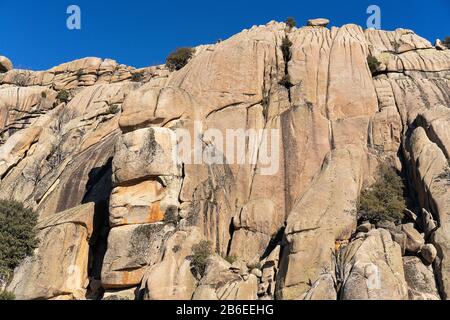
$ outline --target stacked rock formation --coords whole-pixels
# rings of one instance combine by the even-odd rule
[[[327,29],[327,19],[314,19],[306,27],[289,29],[284,23],[271,22],[266,25],[255,26],[215,45],[200,46],[184,69],[172,72],[161,65],[138,70],[109,60],[86,58],[40,72],[13,69],[3,57],[0,61],[0,165],[0,198],[17,199],[39,212],[40,247],[18,267],[8,287],[19,299],[252,299],[445,299],[450,297],[450,167],[450,137],[447,130],[450,119],[450,51],[435,47],[410,30],[366,30],[352,24]],[[189,132],[203,145],[222,157],[222,146],[202,133],[212,128],[226,136],[227,129],[275,129],[279,131],[278,170],[269,176],[262,173],[268,164],[227,162],[220,164],[182,162],[176,155],[181,145],[176,133],[180,128]],[[416,207],[406,213],[403,225],[358,223],[357,204],[361,191],[375,182],[378,166],[389,161],[404,173]],[[203,240],[210,241],[212,252],[201,278],[192,271],[192,247]],[[374,73],[367,64],[369,55],[381,62]],[[244,143],[246,154],[253,152],[261,158],[261,143],[255,151]],[[290,40],[289,55],[282,47],[286,36]]]

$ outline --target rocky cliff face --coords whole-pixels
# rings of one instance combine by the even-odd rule
[[[106,59],[88,58],[71,62],[40,72],[13,69],[9,59],[0,58],[0,198],[14,198],[39,211],[39,248],[17,268],[8,289],[21,299],[362,299],[445,299],[450,297],[450,133],[450,51],[433,45],[410,30],[389,31],[365,30],[355,24],[329,29],[322,24],[290,29],[283,23],[271,22],[264,26],[255,26],[217,44],[198,47],[192,60],[179,71],[171,72],[161,65],[137,70]],[[175,161],[180,142],[175,131],[184,128],[215,154],[223,157],[218,142],[203,135],[210,128],[226,135],[227,129],[278,129],[278,171],[265,175],[263,162],[213,164]],[[405,176],[412,201],[405,224],[357,225],[357,205],[360,192],[375,181],[377,166],[389,160]],[[192,247],[203,240],[211,241],[214,250],[202,278],[191,272]],[[253,149],[245,142],[245,151],[261,158],[261,140]],[[371,73],[366,57],[374,56],[382,63]],[[290,40],[289,55],[282,49],[285,36]],[[235,257],[233,264],[225,257]],[[199,123],[202,129],[194,136]]]

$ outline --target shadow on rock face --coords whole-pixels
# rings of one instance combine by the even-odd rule
[[[107,248],[107,240],[110,228],[109,223],[109,199],[112,189],[112,158],[110,158],[104,166],[94,168],[90,171],[88,181],[86,185],[86,193],[83,199],[83,203],[95,202],[94,225],[94,230],[90,241],[89,264],[89,277],[91,281],[87,295],[88,298],[97,298],[101,295],[100,288],[95,288],[94,282],[100,281],[103,261]]]

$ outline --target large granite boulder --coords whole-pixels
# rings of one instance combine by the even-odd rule
[[[7,289],[14,293],[17,299],[84,299],[89,285],[88,273],[89,263],[89,242],[93,232],[94,218],[94,203],[90,203],[56,214],[48,218],[40,220],[37,226],[40,243],[33,256],[26,258],[20,266],[16,269],[14,277]]]

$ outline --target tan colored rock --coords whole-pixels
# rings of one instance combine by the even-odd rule
[[[235,229],[230,248],[230,255],[241,258],[246,261],[251,262],[257,262],[264,253],[271,240],[276,234],[279,228],[274,220],[276,217],[275,207],[272,201],[268,199],[254,199],[242,208],[241,212],[233,218],[233,224]]]
[[[192,246],[198,244],[203,238],[203,236],[196,227],[191,227],[183,230],[179,230],[168,239],[165,247],[162,261],[147,269],[142,282],[142,286],[145,291],[144,299],[153,300],[187,300],[191,299],[197,284],[197,280],[194,276],[191,270],[191,262],[189,257],[192,253]]]
[[[420,259],[416,257],[409,256],[403,258],[403,262],[405,277],[408,287],[408,294],[410,300],[440,300],[439,294],[436,285],[436,281],[434,275],[433,270],[431,266],[426,266],[422,263]]]
[[[448,159],[450,156],[450,134],[448,131],[448,124],[450,121],[450,110],[447,106],[441,105],[436,105],[429,109],[423,112],[418,116],[417,121],[426,131],[428,137],[432,142],[436,143],[439,147],[444,153]]]
[[[119,120],[119,124],[123,132],[129,132],[138,129],[148,127],[163,126],[171,121],[182,118],[187,110],[192,110],[194,106],[189,95],[183,90],[175,87],[155,88],[151,82],[134,91],[128,95],[123,104],[123,111]]]
[[[165,240],[169,237],[174,228],[159,222],[154,224],[128,225],[112,228],[108,237],[108,247],[104,258],[102,270],[102,284],[104,288],[113,289],[125,288],[139,285],[145,272],[145,268],[154,264],[160,261]]]
[[[257,300],[258,282],[256,275],[251,274],[244,277],[230,270],[230,265],[221,258],[217,256],[213,256],[209,260],[205,274],[195,291],[192,300]]]
[[[26,258],[16,271],[13,279],[8,287],[8,291],[14,292],[17,299],[53,299],[63,297],[67,299],[84,299],[89,282],[88,279],[89,241],[93,231],[94,203],[89,203],[57,214],[39,221],[38,226],[40,243],[33,256]]]
[[[356,200],[359,193],[361,175],[361,151],[357,148],[335,150],[330,155],[321,173],[315,180],[313,185],[296,205],[288,218],[285,232],[289,246],[289,250],[284,250],[282,260],[280,264],[279,282],[281,290],[277,293],[278,297],[284,299],[305,299],[311,287],[307,283],[315,283],[326,269],[330,273],[334,268],[333,256],[336,240],[349,240],[356,227]],[[332,203],[332,208],[328,205]]]
[[[128,257],[132,229],[163,219],[180,228],[196,227],[204,238],[212,242],[215,252],[223,257],[232,252],[248,262],[260,262],[263,266],[261,282],[247,270],[231,270],[221,261],[225,276],[211,271],[203,281],[195,296],[215,299],[239,296],[266,299],[274,299],[276,286],[279,299],[335,299],[338,279],[335,273],[334,253],[351,239],[356,227],[356,205],[360,189],[372,183],[377,165],[388,160],[409,173],[421,206],[431,212],[441,227],[422,228],[437,249],[436,275],[444,296],[448,286],[448,229],[447,142],[447,114],[450,62],[448,50],[437,50],[426,40],[403,28],[395,31],[364,30],[353,24],[338,28],[308,27],[289,31],[292,58],[286,65],[280,46],[286,34],[286,24],[271,22],[266,25],[255,26],[217,44],[197,47],[194,58],[181,70],[171,73],[163,66],[134,69],[109,59],[87,58],[67,63],[46,71],[12,70],[0,75],[0,145],[9,144],[26,151],[13,154],[3,148],[2,158],[7,162],[0,181],[0,198],[15,198],[38,210],[43,218],[90,200],[96,203],[96,215],[105,216],[110,199],[112,228],[104,271],[110,286],[123,289],[137,286],[142,270],[165,264],[161,253]],[[273,175],[261,175],[262,164],[184,165],[182,174],[165,151],[157,157],[162,162],[157,165],[145,155],[152,152],[139,132],[153,128],[164,137],[173,135],[159,127],[192,129],[197,119],[205,129],[214,128],[223,133],[228,129],[279,129],[278,165]],[[150,287],[155,296],[189,296],[191,285],[186,259],[175,257],[177,268],[171,269],[166,282],[155,276]],[[271,232],[285,226],[285,220],[287,225],[280,266],[277,257],[264,257],[275,243],[267,246]],[[241,219],[241,209],[259,199],[272,201],[268,209]],[[373,78],[366,63],[369,53],[381,60],[383,73]],[[70,90],[72,100],[67,104],[55,105],[54,94],[61,89]],[[122,130],[133,137],[130,143],[113,152]],[[25,129],[42,127],[39,138],[29,144]],[[293,85],[289,90],[279,84],[286,69]],[[391,235],[401,246],[405,239],[393,227]],[[203,136],[210,149],[219,150],[218,142]],[[152,191],[154,180],[162,185],[161,198]],[[167,237],[154,231],[155,245]],[[160,142],[168,150],[175,150],[175,143]],[[62,293],[54,299],[71,299],[71,294]],[[357,241],[366,241],[367,234],[358,234]],[[252,152],[263,157],[261,145]],[[239,222],[230,234],[234,216]],[[403,146],[402,163],[398,157]]]
[[[414,224],[413,223],[410,223],[402,225],[402,231],[406,234],[407,238],[406,245],[406,250],[411,253],[415,253],[419,252],[422,247],[425,243],[425,242],[421,234],[414,228]]]
[[[1,73],[7,72],[13,69],[13,65],[11,61],[11,60],[4,56],[0,56],[0,73]]]
[[[343,271],[344,277],[341,292],[341,299],[348,300],[402,300],[407,299],[407,287],[404,274],[402,258],[399,245],[392,241],[389,231],[382,229],[370,230],[365,239],[357,239],[350,244],[341,255],[343,255]]]
[[[435,48],[438,50],[446,50],[448,49],[446,45],[444,45],[440,39],[436,39],[435,44]]]
[[[315,19],[309,19],[307,22],[307,26],[312,26],[325,27],[331,22],[327,19],[323,18],[317,18]]]
[[[19,132],[14,135],[2,146],[0,146],[0,176],[2,176],[9,170],[25,157],[28,151],[34,143],[36,143],[39,138],[42,131],[42,127],[31,127]]]
[[[165,212],[161,210],[161,200],[164,196],[164,187],[157,180],[148,180],[136,184],[123,187],[116,187],[112,192],[110,200],[110,225],[113,227],[129,224],[143,224],[163,221],[165,214]]]
[[[442,294],[442,299],[448,299],[450,296],[449,292],[450,274],[450,258],[448,253],[450,252],[450,240],[449,233],[450,229],[448,224],[443,224],[432,236],[431,241],[437,249],[438,255],[435,264],[436,275],[436,279]]]
[[[450,240],[448,234],[450,219],[450,207],[448,202],[450,190],[448,187],[448,176],[447,174],[448,162],[442,150],[434,143],[429,140],[425,130],[421,127],[414,129],[410,142],[411,150],[411,161],[415,171],[414,181],[418,192],[419,201],[422,207],[427,208],[431,207],[433,212],[440,222],[440,227],[431,236],[431,243],[436,247],[438,257],[436,260],[436,276],[444,298],[449,297],[450,283],[450,273],[449,246]]]
[[[432,233],[438,229],[438,225],[431,213],[429,212],[424,208],[422,210],[421,223],[421,227],[425,234],[425,237],[428,238]]]
[[[132,289],[122,290],[110,291],[106,291],[103,296],[102,300],[120,301],[121,300],[136,300],[137,293],[137,289],[135,288],[130,288]]]
[[[28,127],[32,123],[42,114],[53,108],[53,106],[57,93],[50,89],[43,87],[34,86],[30,87],[22,87],[18,88],[14,87],[10,87],[0,88],[0,132],[11,128],[11,131]]]
[[[433,263],[437,256],[437,251],[433,244],[426,244],[421,248],[420,253],[421,257],[425,260],[428,265],[429,263],[429,265]]]
[[[141,180],[159,176],[169,176],[173,175],[180,176],[180,169],[176,154],[176,139],[173,130],[162,128],[148,128],[138,130],[122,135],[118,140],[115,147],[115,152],[113,162],[113,182],[117,185]]]

